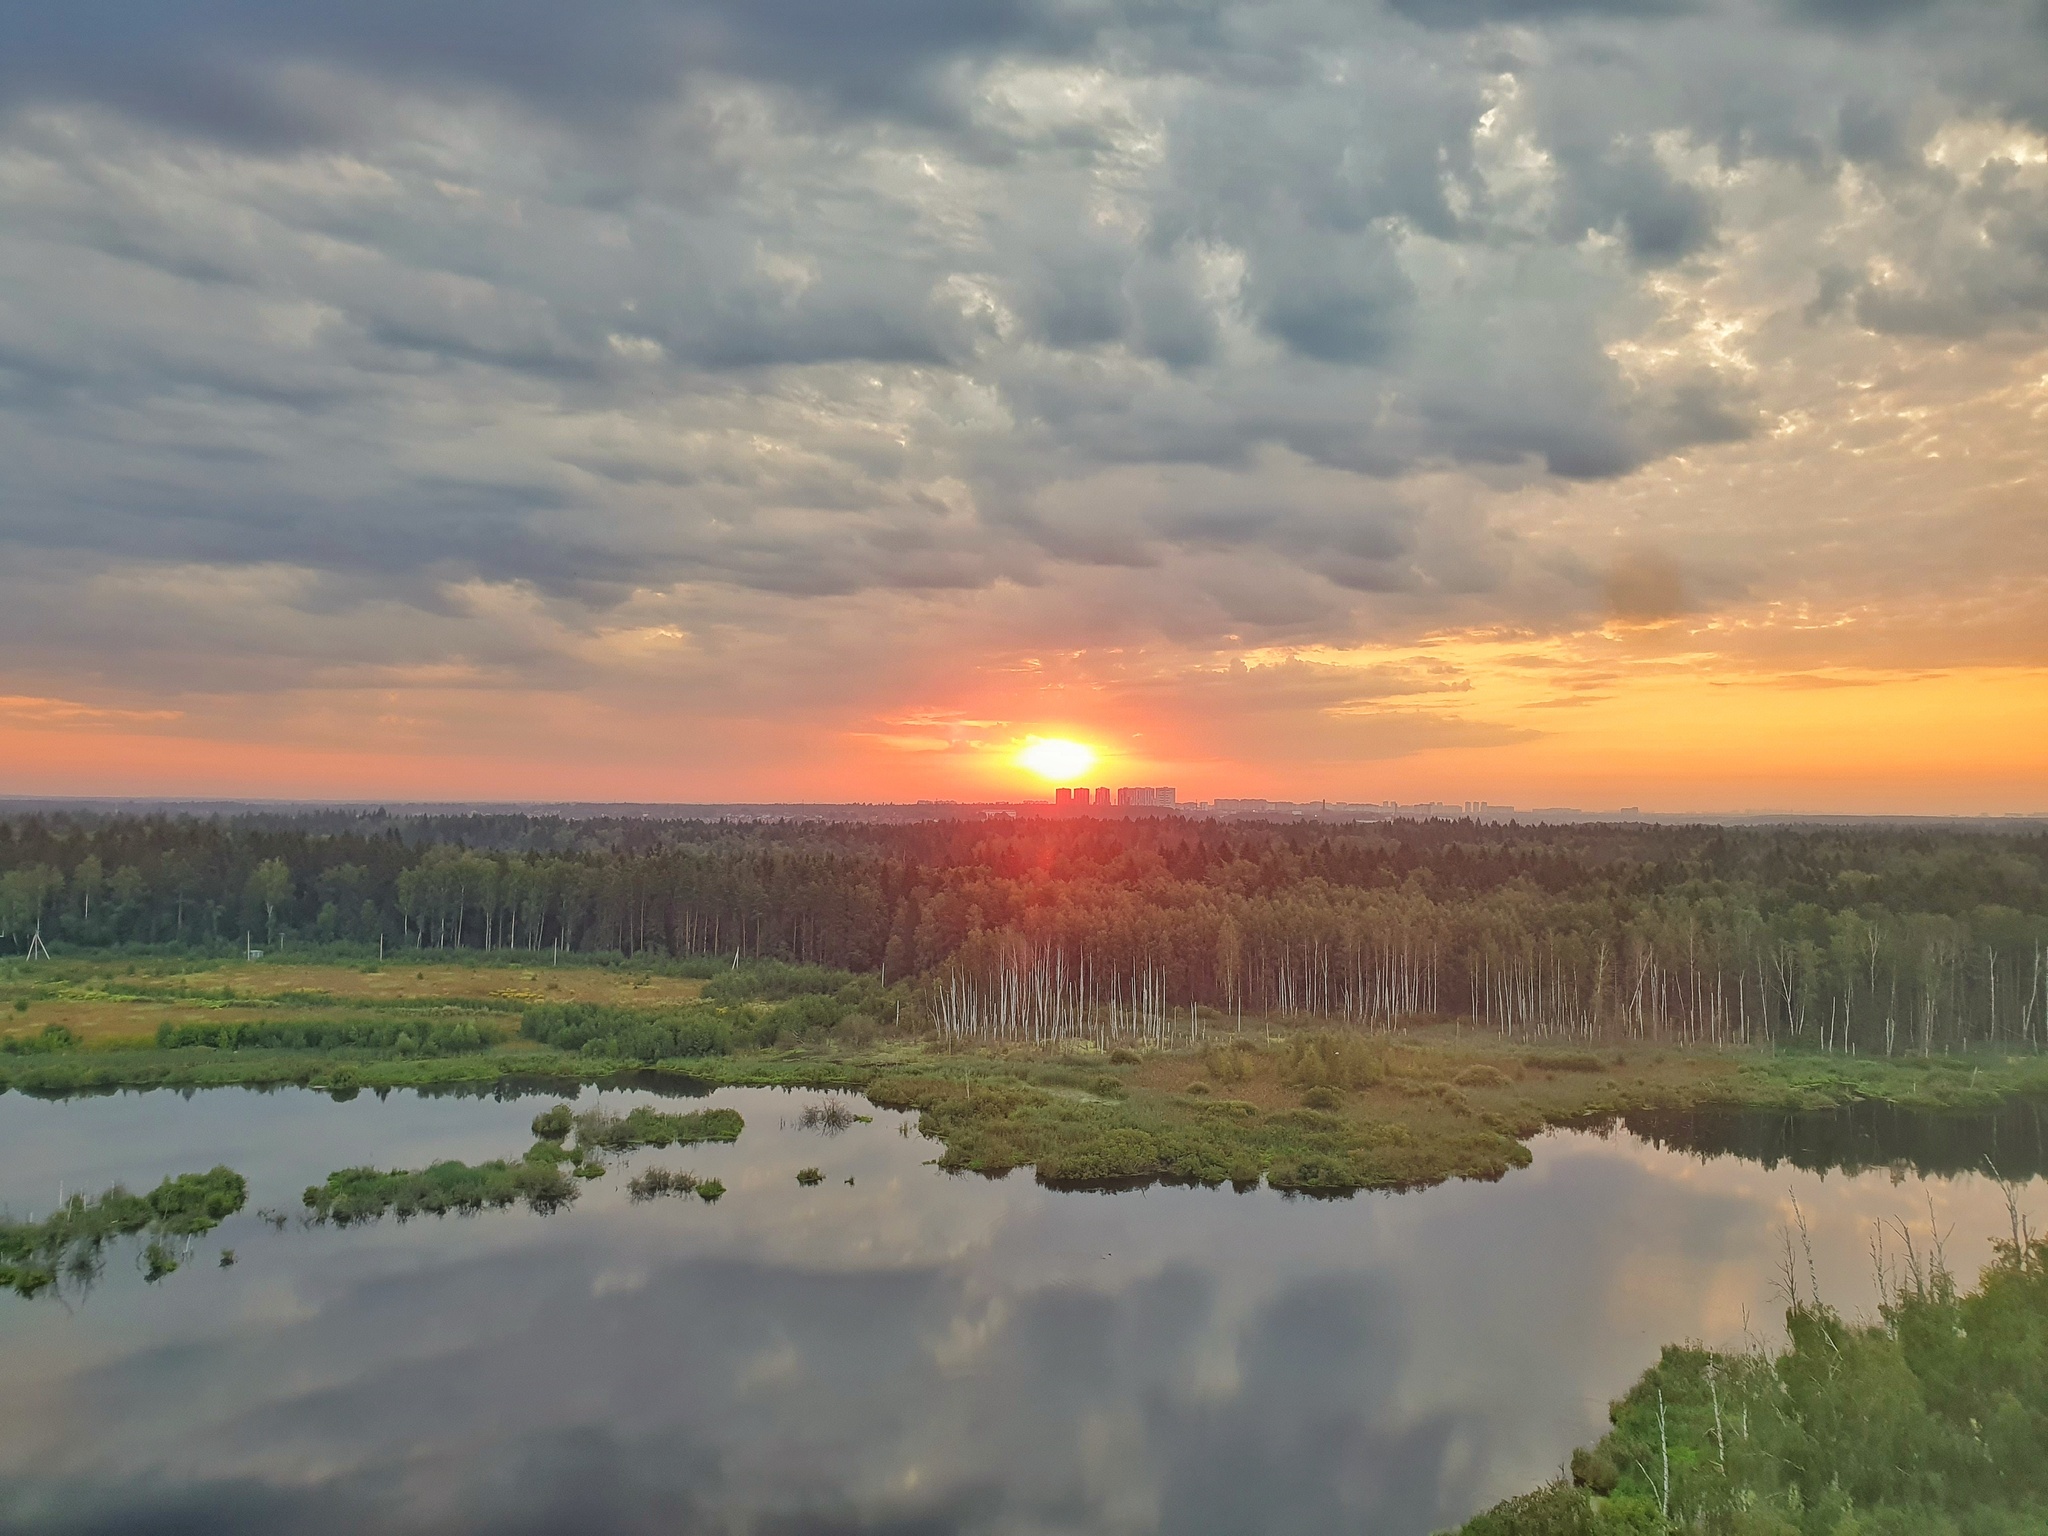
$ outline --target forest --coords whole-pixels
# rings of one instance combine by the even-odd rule
[[[2048,1011],[2048,835],[1964,830],[1618,825],[1520,826],[1449,820],[1328,825],[1222,822],[1166,815],[1094,821],[1002,816],[908,824],[596,820],[502,814],[417,818],[331,811],[242,817],[39,815],[0,819],[0,955],[118,949],[456,951],[782,961],[907,982],[929,1028],[962,1042],[1199,1042],[1246,1015],[1388,1027],[1405,1020],[1455,1020],[1514,1039],[1764,1045],[1876,1056],[2041,1048]]]

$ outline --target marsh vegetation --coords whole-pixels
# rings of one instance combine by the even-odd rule
[[[2019,1536],[2048,1528],[2048,1241],[2031,1233],[2014,1207],[2012,1233],[1968,1292],[1949,1270],[1939,1233],[1880,1232],[1872,1245],[1882,1303],[1874,1320],[1852,1322],[1818,1295],[1809,1253],[1789,1239],[1783,1271],[1788,1347],[1731,1354],[1673,1345],[1610,1411],[1613,1428],[1597,1445],[1574,1453],[1567,1479],[1506,1502],[1466,1524],[1462,1536]]]
[[[1769,1111],[1857,1103],[1976,1108],[2048,1092],[2048,845],[2039,837],[1966,833],[1386,824],[1334,828],[1149,819],[756,827],[650,822],[635,829],[528,817],[423,819],[377,838],[342,816],[248,823],[0,817],[0,866],[14,891],[0,946],[40,921],[59,958],[1,964],[0,1086],[46,1095],[160,1086],[303,1084],[342,1097],[400,1087],[595,1082],[645,1070],[703,1082],[856,1089],[919,1114],[951,1169],[1035,1168],[1056,1183],[1185,1178],[1322,1193],[1499,1175],[1524,1161],[1535,1131],[1586,1117],[1731,1106]],[[644,1117],[638,1126],[569,1125],[554,1160],[596,1177],[605,1156],[663,1133]],[[239,961],[208,947],[229,919],[303,946],[301,962]],[[846,1110],[828,1102],[798,1124],[831,1134]],[[77,869],[99,890],[87,919]]]
[[[0,1284],[23,1298],[66,1287],[87,1288],[102,1275],[110,1246],[119,1238],[147,1237],[138,1257],[147,1279],[153,1282],[176,1270],[192,1241],[241,1209],[247,1198],[246,1180],[233,1170],[218,1165],[207,1172],[168,1177],[146,1195],[135,1195],[117,1185],[92,1198],[75,1194],[42,1220],[13,1220],[0,1215]]]
[[[707,1203],[716,1202],[726,1192],[724,1184],[716,1179],[700,1180],[693,1173],[656,1166],[647,1169],[628,1182],[629,1195],[636,1203],[668,1195],[680,1196],[694,1194]]]
[[[450,1160],[417,1170],[380,1170],[369,1166],[331,1172],[322,1184],[306,1188],[302,1199],[312,1221],[345,1226],[376,1220],[389,1212],[402,1222],[416,1215],[474,1214],[486,1209],[501,1209],[520,1202],[540,1215],[558,1210],[576,1199],[576,1185],[551,1161],[531,1158],[513,1162],[495,1160],[474,1166]]]

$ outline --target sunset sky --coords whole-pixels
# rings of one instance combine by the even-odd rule
[[[2038,0],[870,0],[158,0],[17,14],[0,77],[0,793],[449,799],[828,800],[1044,795],[1018,755],[1037,737],[1094,747],[1093,781],[1214,794],[1725,810],[2048,812],[2048,15]]]

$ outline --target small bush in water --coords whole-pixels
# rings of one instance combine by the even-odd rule
[[[628,1191],[634,1201],[643,1201],[666,1195],[685,1195],[696,1192],[700,1182],[689,1172],[652,1166],[629,1182]]]
[[[824,1178],[821,1170],[815,1167],[807,1167],[798,1171],[796,1175],[796,1180],[801,1186],[812,1187],[822,1183]]]
[[[833,1134],[843,1131],[856,1122],[856,1116],[843,1102],[836,1100],[808,1104],[798,1116],[798,1128]]]
[[[567,1138],[574,1126],[573,1116],[569,1105],[564,1103],[557,1105],[535,1117],[531,1123],[532,1134],[538,1139],[558,1142]]]

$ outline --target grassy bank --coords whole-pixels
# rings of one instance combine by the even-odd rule
[[[1609,1412],[1614,1429],[1595,1446],[1574,1453],[1568,1478],[1498,1506],[1465,1525],[1462,1536],[1856,1536],[2016,1536],[2048,1530],[2048,1241],[2031,1237],[2018,1222],[1973,1292],[1962,1294],[1938,1255],[1912,1251],[1891,1272],[1877,1321],[1856,1325],[1800,1286],[1799,1266],[1788,1263],[1787,1349],[1734,1355],[1674,1345]]]
[[[651,1071],[681,1083],[859,1088],[883,1106],[916,1111],[949,1168],[995,1173],[1030,1165],[1048,1182],[1089,1186],[1161,1178],[1329,1193],[1498,1176],[1528,1160],[1527,1139],[1547,1126],[1649,1111],[1714,1107],[1792,1111],[1866,1102],[1960,1112],[2048,1092],[2048,1058],[1999,1055],[1876,1058],[1643,1045],[1529,1050],[1445,1021],[1390,1031],[1303,1029],[1270,1020],[1211,1030],[1201,1048],[1143,1051],[1075,1046],[953,1052],[928,1035],[882,1027],[904,995],[871,979],[784,965],[726,967],[698,977],[628,967],[492,965],[470,960],[448,965],[231,964],[205,969],[67,963],[0,998],[0,1088],[45,1095],[168,1087],[305,1085],[341,1096],[396,1088],[542,1091]]]

